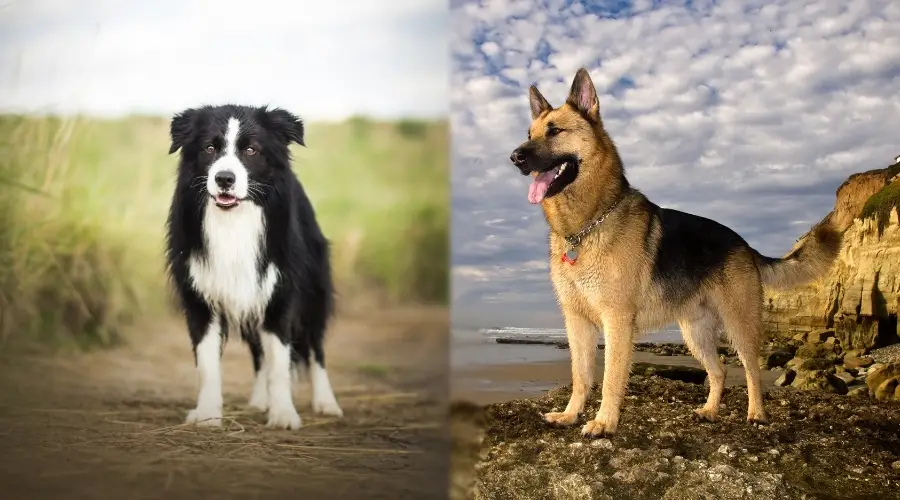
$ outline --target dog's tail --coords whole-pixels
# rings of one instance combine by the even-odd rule
[[[810,282],[827,272],[830,268],[841,249],[843,234],[835,225],[833,221],[834,212],[832,212],[797,241],[794,247],[788,254],[781,258],[766,257],[756,252],[755,254],[763,285],[770,288],[779,289],[787,289]]]

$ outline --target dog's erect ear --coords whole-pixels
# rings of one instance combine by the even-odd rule
[[[169,151],[170,156],[184,146],[190,139],[194,131],[196,118],[198,115],[198,110],[194,109],[188,109],[175,115],[172,120],[170,125],[171,145]]]
[[[587,70],[581,67],[575,75],[567,102],[584,115],[595,122],[599,122],[599,103],[596,90]]]
[[[529,98],[531,111],[533,120],[540,116],[543,112],[551,110],[552,107],[539,91],[536,86],[532,85],[529,91]]]
[[[302,120],[298,117],[287,111],[279,108],[275,108],[270,110],[264,110],[266,128],[279,137],[285,143],[295,142],[300,145],[305,146],[304,131],[304,126]]]

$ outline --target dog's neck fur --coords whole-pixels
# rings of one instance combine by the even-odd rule
[[[621,199],[628,191],[630,186],[624,174],[624,168],[614,143],[599,123],[596,127],[598,141],[593,154],[583,157],[579,166],[578,178],[556,195],[543,200],[541,204],[547,221],[552,231],[562,238],[577,233],[590,223],[601,216]],[[605,181],[598,183],[589,181],[588,177],[602,177]],[[603,186],[598,190],[589,191],[585,186],[598,186]]]

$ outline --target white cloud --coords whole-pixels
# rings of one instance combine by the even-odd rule
[[[787,251],[804,228],[825,214],[834,202],[834,191],[849,173],[887,166],[900,151],[895,131],[900,109],[900,30],[900,4],[886,0],[692,2],[693,8],[673,3],[633,2],[629,11],[609,12],[586,2],[486,0],[461,5],[452,10],[451,120],[453,125],[454,263],[490,271],[498,265],[515,270],[522,283],[503,278],[499,289],[483,277],[476,283],[465,282],[471,274],[454,276],[465,293],[454,293],[461,315],[474,310],[492,324],[492,311],[503,309],[503,318],[516,311],[522,322],[547,320],[555,305],[545,272],[526,264],[546,257],[546,227],[538,208],[526,203],[527,181],[508,163],[509,152],[524,140],[529,120],[527,87],[535,82],[552,105],[562,104],[577,67],[586,66],[598,88],[605,125],[620,149],[630,181],[657,203],[718,220],[740,232],[756,249],[774,256]],[[504,218],[502,225],[485,222]]]
[[[91,0],[76,2],[33,0],[11,3],[0,10],[0,109],[7,111],[118,114],[132,112],[169,113],[200,103],[231,102],[280,105],[309,118],[338,119],[359,113],[385,117],[402,115],[439,116],[447,113],[448,65],[446,50],[449,28],[445,2],[434,0],[354,1],[334,2],[255,0],[251,3],[236,0],[196,1],[163,0],[154,2]]]

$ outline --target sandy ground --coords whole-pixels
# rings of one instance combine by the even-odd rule
[[[223,362],[226,425],[221,430],[199,429],[182,423],[195,402],[197,382],[188,338],[178,317],[140,335],[126,347],[83,354],[54,354],[36,351],[11,355],[8,345],[0,359],[0,478],[4,498],[79,499],[177,499],[353,498],[357,499],[446,498],[449,444],[447,429],[447,362],[448,314],[444,308],[418,308],[345,315],[333,322],[326,347],[329,373],[345,418],[318,417],[311,412],[308,382],[295,383],[295,403],[305,426],[299,432],[265,428],[265,415],[245,408],[253,379],[250,358],[245,346],[234,338],[227,346]]]

